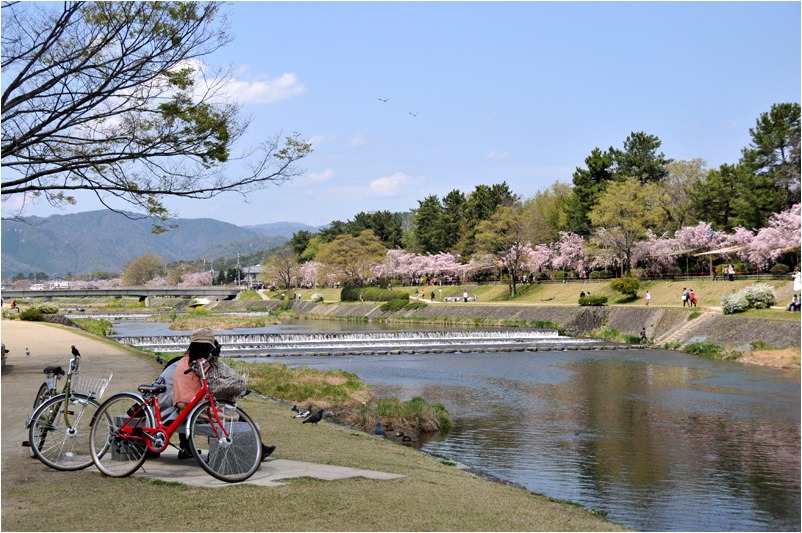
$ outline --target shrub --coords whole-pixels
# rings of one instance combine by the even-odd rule
[[[601,271],[592,271],[589,275],[589,279],[599,279],[605,277],[605,273]]]
[[[21,320],[32,321],[43,321],[43,314],[39,308],[33,307],[35,308],[29,308],[19,313],[19,317]]]
[[[756,309],[769,308],[777,303],[775,288],[765,283],[758,283],[747,287],[743,291],[747,300],[749,303],[750,308]]]
[[[593,295],[589,296],[583,296],[579,298],[579,306],[603,306],[607,304],[608,298],[607,296],[600,296]]]
[[[394,299],[384,303],[381,307],[381,311],[387,311],[392,312],[396,311],[418,309],[427,307],[427,303],[420,301],[412,301],[400,299]]]
[[[314,302],[319,303],[324,301],[324,297],[322,294],[318,293],[314,293],[313,295],[312,293],[311,300]]]
[[[742,292],[734,292],[723,296],[721,302],[722,309],[724,314],[732,314],[746,311],[749,307],[749,304],[745,296]]]
[[[729,352],[720,346],[710,343],[704,343],[699,342],[686,345],[683,349],[684,352],[695,355],[700,355],[711,358],[718,359],[729,360],[736,359],[742,355],[740,352],[734,351]]]
[[[778,263],[773,266],[770,271],[775,274],[783,274],[787,273],[791,270],[790,269],[787,265],[780,263]]]
[[[633,277],[622,277],[613,280],[610,284],[610,288],[625,295],[625,296],[636,297],[638,289],[640,288],[640,284],[639,280]]]
[[[385,289],[374,287],[369,287],[350,285],[345,285],[341,291],[341,301],[360,301],[360,294],[363,301],[376,301],[385,302],[396,299],[401,300],[409,300],[409,294],[403,291]]]

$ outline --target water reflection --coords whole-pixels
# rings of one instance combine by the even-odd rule
[[[425,450],[451,458],[552,497],[573,500],[585,506],[607,511],[611,519],[640,530],[679,530],[751,531],[800,530],[800,437],[799,372],[778,371],[707,360],[667,351],[621,351],[488,354],[412,355],[386,357],[302,358],[284,363],[325,368],[341,368],[356,373],[381,395],[408,399],[417,395],[446,404],[456,421],[451,434],[423,444]]]
[[[381,396],[392,396],[407,400],[417,396],[445,404],[456,420],[449,435],[418,443],[423,449],[525,486],[532,491],[606,511],[611,519],[634,529],[676,531],[800,531],[800,372],[782,371],[714,361],[663,350],[608,352],[604,351],[422,354],[261,359],[256,362],[343,369],[357,374]],[[382,325],[301,321],[267,328],[265,332],[332,331],[386,328]]]

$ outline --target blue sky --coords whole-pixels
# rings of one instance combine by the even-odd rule
[[[288,220],[321,226],[335,219],[348,220],[360,211],[414,209],[427,194],[443,196],[455,188],[469,193],[478,184],[506,183],[523,199],[559,180],[570,184],[573,172],[595,148],[621,147],[631,131],[642,131],[660,138],[665,156],[675,159],[704,158],[710,168],[737,161],[758,116],[777,102],[800,102],[800,2],[621,3],[463,2],[238,2],[228,7],[233,42],[205,61],[212,65],[233,65],[237,70],[235,95],[253,122],[243,143],[252,145],[278,132],[297,132],[312,141],[316,151],[302,162],[305,175],[283,185],[252,193],[247,204],[240,195],[228,194],[206,201],[167,201],[182,218],[210,217],[243,226]],[[87,198],[66,212],[102,208]],[[40,205],[25,214],[51,214],[55,211]]]

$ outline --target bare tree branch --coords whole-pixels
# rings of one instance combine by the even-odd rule
[[[2,72],[7,82],[0,98],[2,109],[2,200],[22,195],[26,200],[42,196],[53,206],[76,202],[71,192],[90,189],[107,208],[112,197],[123,200],[145,215],[169,216],[161,201],[163,197],[209,198],[226,191],[246,192],[285,181],[301,173],[295,164],[311,152],[311,146],[296,134],[283,139],[278,135],[232,159],[232,147],[243,136],[250,122],[236,104],[223,101],[220,93],[230,79],[230,72],[207,76],[201,59],[229,42],[219,2],[75,2],[34,4],[5,2],[2,6]],[[248,164],[230,170],[238,160]]]

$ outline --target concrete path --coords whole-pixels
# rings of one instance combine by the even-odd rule
[[[21,442],[27,439],[26,420],[31,411],[36,392],[45,377],[41,370],[47,365],[56,364],[67,368],[71,345],[78,347],[82,355],[82,369],[87,370],[113,369],[114,376],[102,400],[116,392],[134,390],[140,384],[153,382],[160,369],[155,362],[131,355],[111,345],[80,334],[71,328],[42,323],[4,320],[1,324],[0,333],[3,342],[10,351],[0,384],[1,403],[2,461],[2,490],[6,490],[17,482],[41,475],[70,475],[49,469],[30,456],[27,448],[22,447]],[[263,486],[280,486],[279,480],[301,477],[310,477],[327,480],[361,477],[373,479],[394,479],[405,476],[374,471],[280,459],[281,449],[274,453],[246,483]],[[224,487],[232,484],[219,481],[209,475],[192,459],[178,461],[176,450],[171,447],[160,458],[147,460],[142,469],[133,475],[207,487]],[[26,347],[31,355],[25,354]]]

